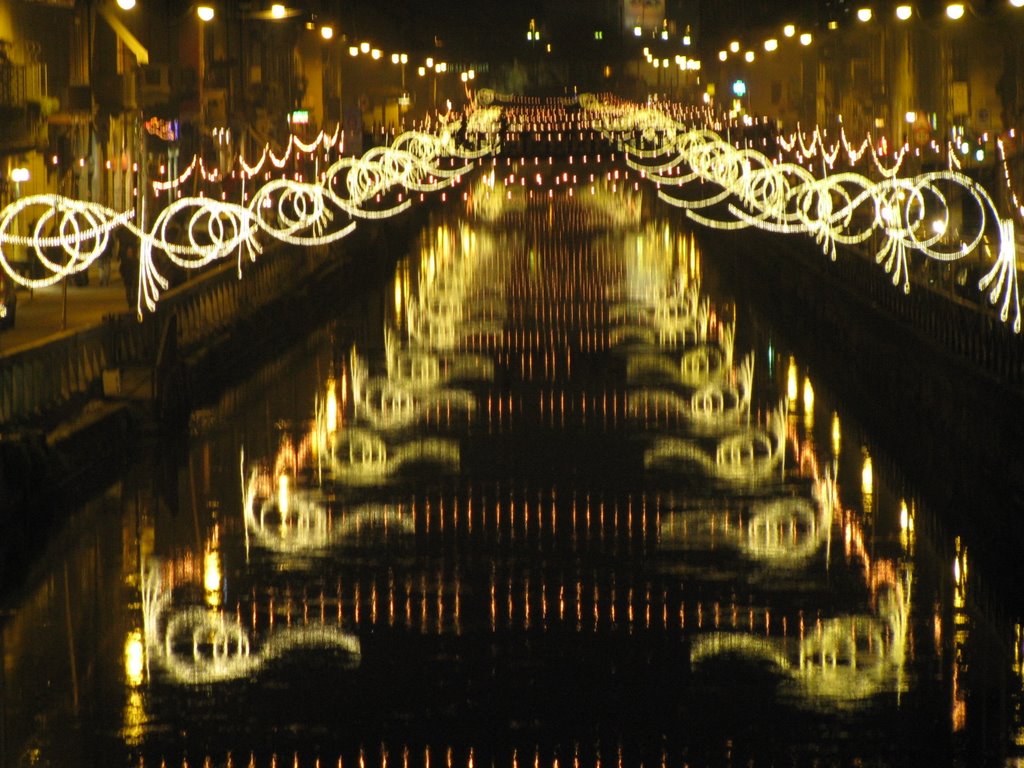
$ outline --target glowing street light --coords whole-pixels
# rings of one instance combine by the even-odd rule
[[[204,22],[209,22],[213,20],[215,15],[215,11],[213,7],[209,5],[199,5],[196,10],[197,15],[200,20]]]
[[[896,17],[901,21],[906,21],[911,18],[913,11],[912,6],[906,4],[902,4],[896,7],[895,12]]]
[[[729,51],[733,53],[737,53],[740,48],[740,43],[734,40],[729,43]]]
[[[805,46],[809,46],[813,40],[811,33],[807,32],[803,32],[799,37],[799,41],[801,45]]]
[[[117,6],[123,10],[132,10],[136,5],[136,0],[117,0]]]
[[[1015,8],[1019,8],[1024,7],[1024,0],[1009,0],[1011,6]]]
[[[370,52],[371,46],[369,42],[360,42],[359,49],[362,54],[366,54]]]
[[[719,60],[723,62],[727,60],[728,56],[728,55],[726,50],[720,50],[718,54],[718,56]]]
[[[374,48],[371,52],[371,58],[375,60],[379,60],[383,55],[381,50]]]
[[[772,52],[778,50],[778,40],[774,38],[766,39],[763,47],[766,52]]]
[[[783,28],[783,34],[788,38],[792,38],[796,34],[796,30],[795,25],[791,24],[786,24]]]
[[[359,53],[359,49],[358,46],[350,46],[349,48],[349,52],[350,56],[355,57],[357,57]]]
[[[281,19],[285,18],[286,14],[286,8],[284,4],[276,3],[271,6],[271,14],[272,18],[277,19]]]
[[[747,50],[744,55],[744,58],[747,63],[752,63],[755,59],[755,53],[751,50]]]
[[[965,11],[965,7],[963,3],[951,3],[946,6],[945,12],[947,17],[952,20],[958,20],[964,17]]]
[[[872,8],[868,7],[862,7],[857,10],[857,17],[860,22],[865,23],[869,22],[873,17],[873,12]]]
[[[320,34],[323,40],[331,40],[334,35],[334,31],[332,26],[324,24],[320,29]]]

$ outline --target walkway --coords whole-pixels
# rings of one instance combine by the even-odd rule
[[[49,338],[97,324],[107,315],[126,312],[128,308],[124,287],[120,277],[114,274],[108,286],[99,286],[93,275],[89,285],[80,287],[69,284],[67,290],[67,327],[62,326],[64,294],[63,286],[59,284],[30,292],[26,290],[19,291],[18,296],[15,327],[0,330],[0,357]]]

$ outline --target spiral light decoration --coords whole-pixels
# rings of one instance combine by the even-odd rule
[[[140,226],[134,210],[117,211],[103,205],[52,194],[25,196],[0,211],[0,267],[16,283],[30,289],[47,287],[86,269],[105,254],[116,229],[125,229],[137,240],[139,259],[137,313],[141,320],[144,310],[153,311],[161,294],[170,284],[154,256],[159,252],[180,269],[195,270],[237,254],[240,274],[243,256],[254,262],[268,240],[299,246],[328,245],[352,233],[358,219],[383,219],[403,212],[412,204],[408,193],[430,193],[452,186],[480,158],[496,151],[500,141],[498,108],[484,108],[463,116],[441,121],[434,133],[411,131],[399,135],[390,146],[372,148],[359,157],[341,157],[309,183],[281,177],[269,180],[244,201],[233,202],[200,196],[182,197],[163,208],[149,227]],[[42,277],[32,277],[36,270],[24,268],[12,255],[22,250],[42,268]],[[462,161],[450,167],[441,167],[444,160]],[[344,214],[346,221],[336,224],[337,214]]]
[[[773,233],[811,235],[830,259],[836,259],[836,245],[858,245],[880,236],[874,260],[891,276],[892,284],[910,293],[909,254],[915,251],[937,262],[961,261],[977,251],[991,222],[996,224],[998,247],[995,260],[978,282],[978,288],[1018,334],[1022,327],[1013,219],[1003,218],[988,191],[964,173],[954,169],[923,172],[902,178],[896,176],[899,165],[877,182],[853,171],[828,174],[824,169],[820,178],[798,163],[774,161],[755,149],[735,147],[711,129],[688,126],[657,109],[612,105],[589,99],[584,104],[595,116],[595,124],[624,151],[627,164],[659,185],[659,198],[686,211],[688,218],[707,227],[729,230],[756,227]],[[950,228],[952,195],[975,202],[978,215],[971,231],[954,241],[946,236]],[[682,198],[669,192],[682,189],[701,190],[696,197]]]

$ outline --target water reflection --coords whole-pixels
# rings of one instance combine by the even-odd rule
[[[72,538],[68,579],[61,564],[3,628],[5,749],[26,756],[70,721],[81,735],[65,764],[238,765],[566,765],[803,764],[824,754],[833,762],[895,764],[965,753],[995,731],[971,692],[996,690],[1006,679],[981,675],[982,661],[997,658],[979,627],[975,582],[979,553],[936,536],[926,506],[805,362],[721,288],[692,236],[648,217],[630,179],[552,168],[494,165],[467,192],[465,213],[439,213],[372,302],[314,339],[308,351],[269,368],[245,397],[233,392],[205,417],[171,494],[143,470],[117,489],[117,514],[83,516],[98,533]],[[1023,655],[1020,625],[1005,632],[1006,671],[1020,688]],[[48,665],[33,660],[33,646],[45,647]],[[55,693],[49,679],[75,680]]]

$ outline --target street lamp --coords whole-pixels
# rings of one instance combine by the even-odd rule
[[[334,35],[334,30],[332,26],[328,24],[326,24],[320,27],[320,33],[321,37],[325,40],[331,40]]]
[[[213,20],[215,15],[215,11],[213,7],[208,5],[199,5],[196,10],[197,15],[200,20],[204,22],[209,22]]]
[[[946,6],[945,12],[947,17],[952,20],[959,20],[965,15],[965,7],[963,3],[951,3]]]
[[[895,10],[895,14],[898,20],[902,21],[906,21],[911,18],[913,11],[912,6],[905,4],[898,5]]]
[[[810,45],[813,39],[811,33],[805,32],[799,36],[799,40],[800,44],[806,47]]]
[[[873,17],[873,9],[869,7],[862,7],[857,10],[857,17],[860,22],[865,23],[869,22]]]
[[[766,52],[775,52],[778,48],[778,40],[775,38],[770,38],[766,40],[765,39],[763,47]]]
[[[136,4],[136,0],[117,0],[117,6],[123,10],[132,10]]]

